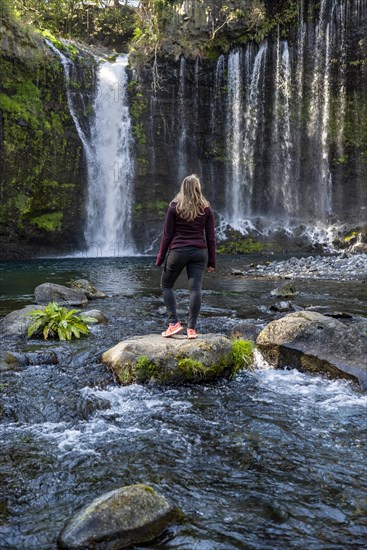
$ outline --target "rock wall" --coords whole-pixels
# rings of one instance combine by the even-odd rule
[[[85,198],[85,173],[81,142],[69,112],[63,70],[58,59],[47,47],[42,38],[13,20],[4,7],[0,21],[0,154],[1,162],[0,185],[0,237],[1,249],[0,258],[19,258],[52,253],[54,251],[69,251],[82,242],[81,229]],[[80,73],[88,80],[87,68],[82,67]]]
[[[168,201],[174,196],[183,177],[193,171],[201,175],[206,195],[213,204],[223,235],[230,227],[247,232],[254,226],[264,234],[270,226],[298,228],[294,235],[311,235],[316,226],[328,227],[345,223],[353,228],[367,223],[367,63],[367,42],[364,36],[367,20],[367,8],[365,0],[341,1],[326,0],[321,3],[300,0],[296,2],[233,2],[227,4],[235,13],[241,4],[242,12],[220,28],[229,12],[220,12],[219,2],[173,2],[160,18],[164,39],[158,56],[145,66],[133,52],[130,91],[137,164],[133,213],[136,242],[141,250],[155,247]],[[256,15],[255,6],[265,10]],[[220,29],[212,40],[213,29]]]

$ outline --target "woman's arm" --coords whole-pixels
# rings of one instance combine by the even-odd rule
[[[172,240],[174,234],[175,224],[175,212],[173,207],[169,206],[167,211],[163,230],[161,240],[160,249],[156,260],[155,265],[159,267],[163,264],[167,251]]]

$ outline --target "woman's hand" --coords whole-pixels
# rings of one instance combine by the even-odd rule
[[[207,270],[209,273],[215,271],[215,268],[213,267],[208,267]]]

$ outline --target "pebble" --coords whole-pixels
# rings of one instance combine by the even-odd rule
[[[327,278],[351,280],[349,279],[367,280],[367,254],[348,254],[344,252],[336,256],[310,256],[306,258],[299,258],[291,257],[290,259],[281,261],[274,261],[270,263],[265,262],[254,269],[247,270],[246,274],[249,275],[252,273],[263,276],[278,276],[284,278],[296,277],[299,278]]]

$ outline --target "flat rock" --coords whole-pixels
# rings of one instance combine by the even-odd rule
[[[85,306],[88,302],[88,300],[85,291],[79,289],[71,288],[61,285],[53,283],[43,283],[35,288],[34,295],[35,293],[35,300],[37,304],[42,304],[46,305],[50,302],[56,302],[62,306],[68,305],[73,306]]]
[[[202,381],[230,375],[239,370],[233,358],[231,341],[223,335],[213,334],[206,334],[194,340],[189,340],[185,337],[180,335],[165,339],[161,335],[151,334],[143,336],[138,336],[121,342],[112,348],[103,353],[101,360],[113,373],[118,383],[125,385],[136,382],[145,382],[149,381],[167,383],[173,382]]]
[[[58,548],[72,550],[90,548],[104,550],[115,548],[122,549],[134,544],[152,541],[157,537],[172,523],[180,519],[182,513],[169,501],[149,486],[142,484],[123,487],[105,494],[95,500],[90,504],[81,509],[70,521],[61,533],[58,540]]]
[[[257,339],[256,343],[265,359],[271,364],[277,367],[290,367],[297,368],[302,371],[325,373],[337,378],[343,377],[357,379],[363,388],[367,388],[367,319],[359,318],[344,322],[318,313],[305,310],[293,313],[270,323],[262,330]]]

